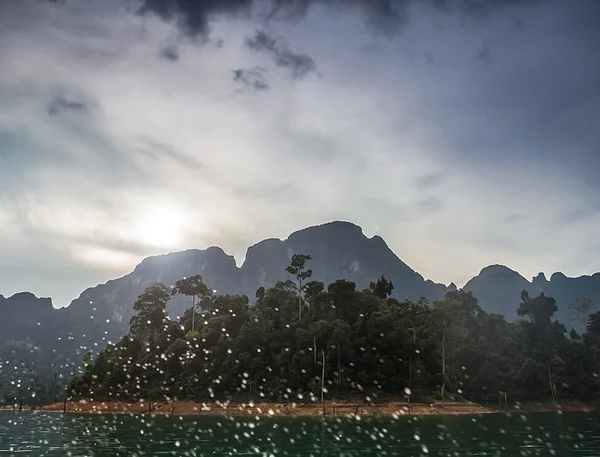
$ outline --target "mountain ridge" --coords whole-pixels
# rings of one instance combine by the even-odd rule
[[[394,284],[393,296],[399,300],[427,298],[430,303],[443,298],[447,292],[458,289],[453,283],[448,286],[428,280],[401,260],[380,236],[367,237],[357,224],[336,221],[292,232],[285,240],[274,238],[263,240],[249,247],[242,265],[238,267],[235,258],[216,245],[205,249],[191,249],[144,258],[130,273],[86,289],[65,308],[53,308],[50,298],[39,298],[29,293],[19,293],[8,298],[0,297],[0,357],[18,347],[35,347],[46,364],[61,363],[56,352],[64,351],[71,364],[89,349],[100,348],[109,341],[116,341],[126,333],[133,310],[133,304],[147,285],[156,282],[172,285],[185,276],[202,275],[207,285],[221,294],[246,294],[253,303],[256,289],[273,285],[278,281],[292,279],[285,270],[294,253],[310,254],[312,258],[307,267],[313,270],[313,279],[328,284],[338,279],[354,281],[359,289],[368,287],[369,283],[383,275]],[[548,279],[540,274],[529,280],[505,265],[489,265],[466,283],[463,289],[474,293],[483,309],[506,316],[510,320],[516,320],[521,291],[525,289],[531,294],[543,293],[555,297],[559,309],[555,317],[582,330],[583,323],[571,322],[572,311],[567,306],[578,298],[589,298],[596,306],[600,305],[600,273],[573,278],[557,272]],[[169,304],[169,313],[174,318],[181,315],[190,305],[189,299],[176,295]]]
[[[413,270],[397,256],[381,236],[376,234],[369,238],[364,233],[362,227],[352,222],[340,220],[312,226],[294,231],[286,238],[271,237],[262,240],[248,247],[242,263],[238,268],[234,255],[228,254],[222,247],[214,245],[203,249],[193,248],[145,257],[134,267],[133,271],[121,276],[87,288],[76,298],[71,301],[67,306],[53,309],[63,309],[68,308],[90,290],[124,279],[135,273],[142,272],[151,265],[155,267],[159,265],[161,261],[171,262],[179,258],[204,253],[208,256],[214,253],[221,257],[221,261],[227,258],[230,263],[231,271],[241,272],[248,268],[248,264],[255,260],[255,251],[267,247],[271,249],[276,246],[283,247],[288,243],[301,239],[306,232],[317,230],[335,230],[337,236],[341,229],[347,233],[354,233],[365,238],[369,242],[380,243],[408,270],[418,278],[427,283],[438,286],[442,286],[449,290],[460,289],[453,281],[448,285],[438,283],[431,279],[426,279],[419,273]],[[518,272],[503,264],[492,264],[482,268],[478,274],[466,282],[462,289],[473,291],[473,282],[483,275],[502,272],[514,275],[530,285],[542,284],[563,279],[570,280],[600,279],[600,272],[578,276],[567,276],[559,271],[552,273],[549,280],[543,271],[529,280]],[[51,298],[44,296],[39,297],[27,291],[22,291],[6,297],[0,293],[0,307],[3,302],[21,295],[30,295],[39,299]],[[302,243],[293,243],[299,244],[298,248],[303,248]]]

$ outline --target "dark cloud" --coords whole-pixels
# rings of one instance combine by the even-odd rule
[[[233,80],[237,83],[245,87],[258,91],[266,90],[270,88],[265,70],[259,67],[254,67],[245,69],[243,68],[237,69],[233,71],[234,75]]]
[[[433,173],[428,173],[421,176],[416,179],[415,183],[415,187],[421,190],[425,190],[433,188],[439,186],[446,179],[447,175],[445,172],[431,172]]]
[[[512,21],[514,26],[516,29],[520,29],[524,26],[524,22],[521,18],[517,17],[514,17]]]
[[[178,60],[179,60],[179,52],[177,47],[172,45],[164,47],[160,50],[159,55],[161,57],[169,61],[174,62]]]
[[[207,38],[210,19],[217,16],[229,16],[249,13],[253,5],[253,0],[143,0],[142,5],[137,12],[141,15],[155,15],[167,21],[175,21],[182,31],[190,36]]]
[[[486,67],[490,65],[492,61],[492,57],[490,44],[488,41],[484,41],[481,46],[478,50],[475,59],[476,62]]]
[[[516,33],[510,28],[491,36],[488,42],[494,43],[493,52],[481,44],[473,49],[483,64],[493,58],[494,71],[471,73],[457,96],[450,103],[461,103],[471,108],[457,116],[455,111],[439,120],[447,141],[460,160],[467,159],[470,166],[491,169],[496,166],[526,167],[560,170],[561,176],[576,175],[580,181],[598,182],[600,133],[596,123],[600,113],[600,67],[595,63],[600,41],[600,2],[581,1],[578,8],[565,9],[563,14],[557,13],[562,2],[556,1],[545,8],[523,14],[524,27]],[[550,21],[554,24],[550,29],[539,25]],[[472,123],[473,129],[463,129],[467,123]]]
[[[75,101],[66,99],[62,97],[58,97],[50,103],[48,109],[48,113],[51,117],[59,114],[65,111],[69,111],[73,112],[84,113],[88,111],[88,108],[86,104],[80,101]]]
[[[180,152],[173,147],[156,141],[149,138],[141,138],[141,144],[137,149],[137,151],[154,160],[164,157],[175,162],[188,169],[201,170],[205,170],[206,166],[201,161],[194,157],[191,157]]]
[[[339,2],[340,5],[347,4],[357,4],[362,9],[367,26],[373,31],[383,33],[384,35],[391,36],[399,32],[405,25],[408,21],[408,13],[409,1],[379,0],[357,0],[359,1]]]
[[[301,78],[305,76],[309,73],[316,70],[316,65],[314,60],[309,56],[305,54],[298,54],[291,51],[284,42],[278,39],[273,37],[266,32],[261,30],[257,30],[253,38],[247,38],[245,43],[247,47],[258,52],[263,52],[270,56],[277,66],[290,70],[294,78]]]
[[[143,15],[155,15],[167,21],[175,22],[185,34],[206,38],[209,32],[210,19],[221,16],[230,16],[249,15],[254,11],[262,11],[266,20],[278,19],[288,21],[304,18],[313,5],[326,6],[337,10],[353,8],[361,10],[367,26],[373,30],[389,35],[399,32],[409,20],[409,10],[411,4],[431,6],[440,12],[451,14],[458,14],[462,19],[473,20],[489,17],[494,11],[544,1],[542,0],[374,0],[144,0],[137,13]]]
[[[211,19],[222,17],[250,17],[254,12],[260,18],[267,20],[298,21],[305,17],[311,8],[316,5],[337,11],[351,9],[362,12],[365,23],[370,30],[390,37],[400,32],[410,20],[411,5],[430,7],[440,13],[456,15],[464,23],[487,19],[496,12],[509,9],[517,11],[520,6],[551,3],[551,0],[138,0],[139,8],[133,9],[139,16],[155,16],[174,24],[186,35],[205,41],[209,41]],[[57,6],[65,4],[65,0],[44,0]],[[522,27],[523,21],[515,15],[514,23],[516,27]],[[596,3],[595,9],[600,3],[595,0],[582,0],[578,3]],[[121,0],[125,4],[130,6],[130,0]],[[0,7],[4,6],[5,1],[0,1]],[[598,17],[592,19],[597,25]]]

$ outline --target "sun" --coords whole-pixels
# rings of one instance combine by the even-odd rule
[[[181,240],[184,227],[184,221],[183,212],[175,208],[168,206],[152,207],[144,214],[142,214],[133,231],[133,235],[139,243],[154,247],[169,248],[176,247]]]

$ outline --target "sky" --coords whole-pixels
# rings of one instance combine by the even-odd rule
[[[70,0],[2,0],[0,7],[0,293],[7,297],[21,290],[52,298],[55,306],[65,306],[86,288],[128,273],[147,255],[219,245],[241,265],[247,247],[267,237],[285,238],[294,230],[334,220],[347,220],[360,225],[367,236],[380,235],[406,264],[433,281],[462,285],[488,264],[504,264],[530,278],[540,272],[577,276],[600,271],[600,3],[595,0],[218,0]]]

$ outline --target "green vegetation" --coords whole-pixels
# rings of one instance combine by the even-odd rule
[[[587,321],[587,331],[582,336],[573,331],[567,336],[566,327],[552,318],[557,309],[554,299],[543,295],[531,297],[524,291],[518,305],[519,323],[509,323],[501,316],[484,312],[471,293],[460,290],[447,293],[445,299],[429,305],[424,299],[416,303],[389,298],[394,285],[382,277],[360,292],[351,281],[340,280],[328,285],[309,280],[312,272],[305,267],[311,257],[296,255],[287,269],[293,279],[257,290],[255,304],[250,304],[247,296],[212,295],[199,276],[178,282],[174,290],[160,284],[149,286],[133,305],[138,314],[132,318],[129,334],[116,344],[111,344],[92,361],[86,359],[84,371],[68,385],[69,397],[98,400],[185,399],[200,401],[213,399],[283,401],[359,398],[375,401],[383,396],[403,396],[410,393],[414,398],[466,399],[497,405],[506,401],[556,399],[594,400],[599,391],[600,383],[596,374],[600,361],[600,313],[590,314],[587,305],[575,304]],[[174,292],[201,299],[202,310],[196,311],[196,300],[178,323],[167,317],[166,304]]]

